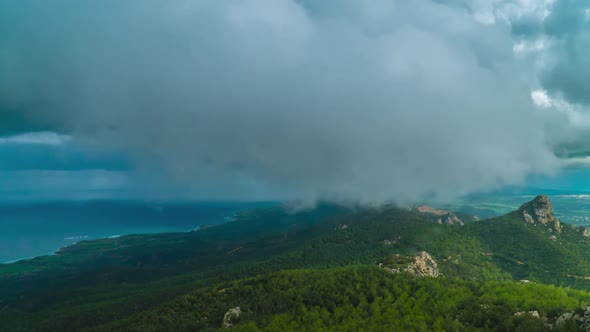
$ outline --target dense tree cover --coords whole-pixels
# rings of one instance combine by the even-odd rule
[[[393,207],[352,210],[331,206],[323,206],[316,210],[296,213],[270,208],[243,213],[235,222],[201,229],[197,232],[132,236],[79,243],[60,254],[0,267],[0,330],[27,330],[68,331],[96,327],[103,329],[128,327],[146,322],[145,327],[154,326],[164,329],[219,328],[223,314],[230,308],[240,305],[245,312],[236,328],[250,330],[279,328],[289,330],[321,328],[339,330],[385,326],[401,328],[410,325],[417,330],[477,328],[507,329],[540,327],[539,321],[526,316],[513,316],[515,311],[538,310],[552,319],[557,313],[588,302],[586,293],[540,285],[522,285],[511,280],[529,279],[533,281],[590,290],[590,282],[583,277],[590,276],[590,241],[575,227],[566,225],[554,241],[546,228],[523,223],[515,213],[501,218],[472,222],[465,226],[439,225],[423,214]],[[443,277],[435,280],[392,275],[375,267],[395,255],[410,256],[421,250],[429,252],[437,261]],[[406,316],[419,317],[408,324]],[[412,301],[417,301],[423,309],[415,308]]]
[[[461,232],[471,234],[479,239],[483,247],[492,254],[493,261],[502,269],[510,272],[515,279],[528,279],[550,284],[570,286],[590,290],[590,282],[587,277],[590,276],[590,238],[583,236],[580,228],[566,224],[561,225],[562,232],[558,234],[549,227],[539,224],[532,225],[522,222],[520,215],[515,212],[502,217],[491,219],[467,225]],[[556,236],[552,241],[551,236]]]
[[[96,331],[122,330],[129,331],[176,331],[215,330],[221,327],[223,315],[228,309],[239,306],[243,313],[234,323],[233,329],[239,331],[412,331],[456,331],[465,329],[482,330],[492,328],[498,330],[549,330],[545,323],[554,321],[558,313],[574,309],[590,300],[590,293],[552,286],[509,282],[470,282],[446,278],[416,278],[406,274],[395,274],[370,266],[351,266],[325,270],[288,270],[222,284],[212,288],[191,293],[155,310],[144,312],[119,322],[100,327]],[[517,311],[537,310],[541,316],[549,317],[547,322],[527,315],[515,316]]]

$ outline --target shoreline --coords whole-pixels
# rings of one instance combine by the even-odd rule
[[[133,229],[126,231],[124,230],[112,233],[112,235],[99,235],[95,236],[91,235],[69,235],[65,236],[59,240],[56,239],[56,244],[60,241],[69,241],[76,240],[75,242],[60,246],[56,249],[47,251],[44,253],[30,255],[26,255],[16,258],[10,258],[4,261],[0,261],[0,266],[13,264],[25,261],[29,261],[36,258],[57,255],[61,251],[82,241],[93,241],[116,238],[133,235],[141,235],[158,234],[191,232],[195,232],[209,226],[218,225],[229,223],[237,220],[240,212],[245,211],[242,209],[233,209],[226,212],[225,216],[220,216],[213,219],[217,220],[206,220],[209,218],[205,218],[204,223],[194,226],[190,226],[190,228],[174,228],[170,229],[162,228],[151,231],[149,229],[145,229],[138,231]]]
[[[87,235],[81,236],[66,237],[64,240],[80,239],[80,240],[64,246],[58,248],[47,254],[43,254],[14,259],[12,260],[0,262],[0,266],[4,265],[8,265],[41,257],[51,256],[58,255],[60,251],[67,248],[75,245],[83,241],[93,241],[109,239],[114,239],[127,236],[136,235],[164,234],[170,233],[197,232],[202,226],[196,226],[187,231],[178,231],[156,232],[135,233],[131,233],[117,234],[104,237],[102,236],[96,237],[92,237]]]

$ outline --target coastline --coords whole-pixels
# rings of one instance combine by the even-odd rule
[[[69,228],[62,225],[56,226],[61,230],[57,232],[51,231],[46,233],[46,236],[33,238],[26,235],[24,227],[22,233],[13,233],[17,236],[9,236],[4,243],[4,248],[1,247],[5,256],[0,256],[0,266],[4,265],[8,265],[20,262],[32,260],[36,258],[55,255],[59,254],[61,251],[82,241],[92,241],[134,235],[160,234],[182,232],[195,232],[209,226],[228,223],[237,220],[239,213],[245,210],[241,207],[236,207],[225,210],[223,214],[208,215],[203,218],[197,215],[194,221],[200,221],[198,225],[189,223],[179,224],[175,227],[173,222],[167,224],[163,222],[155,227],[147,225],[135,224],[127,225],[127,227],[112,227],[112,225],[106,225],[111,230],[105,229],[100,229],[91,227],[86,230],[82,229],[75,230],[78,234],[67,231]],[[171,216],[172,220],[175,220],[175,216]],[[32,223],[30,227],[35,227]]]
[[[136,235],[164,234],[171,233],[178,233],[174,231],[165,231],[163,232],[160,231],[156,232],[144,232],[138,233],[138,232],[118,234],[107,236],[102,236],[92,237],[87,235],[81,236],[67,237],[63,240],[82,239],[58,248],[50,252],[50,253],[31,256],[0,262],[0,266],[3,265],[8,265],[24,261],[28,261],[36,258],[57,255],[63,250],[84,241],[94,241],[108,239],[114,239],[127,236]],[[180,232],[194,232],[199,230],[202,226],[196,226],[187,231],[177,231]]]
[[[0,266],[3,265],[7,265],[30,260],[37,258],[42,257],[57,255],[63,250],[67,248],[75,245],[83,241],[94,241],[108,239],[114,239],[127,236],[136,235],[140,235],[161,234],[185,232],[187,233],[192,232],[196,232],[205,227],[210,226],[209,224],[203,226],[199,225],[191,228],[185,231],[171,231],[143,232],[139,233],[137,232],[118,234],[102,237],[104,236],[92,237],[87,235],[81,236],[66,237],[64,240],[80,239],[80,240],[66,245],[58,248],[54,250],[47,254],[43,254],[14,259],[12,260],[0,262]],[[218,224],[222,224],[234,221],[237,219],[235,214],[230,217],[226,217],[223,222]]]

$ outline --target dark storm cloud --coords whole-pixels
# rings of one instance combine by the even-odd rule
[[[590,5],[587,1],[569,0],[557,0],[549,7],[550,12],[545,18],[526,16],[516,19],[512,24],[514,34],[524,38],[531,39],[545,37],[551,46],[539,55],[546,59],[546,64],[540,73],[541,83],[543,87],[553,94],[562,96],[571,103],[588,104],[590,100],[590,61],[588,54],[590,47]]]
[[[514,34],[522,41],[541,46],[526,56],[527,61],[535,64],[536,85],[548,98],[549,103],[543,106],[549,110],[544,116],[546,120],[546,135],[548,142],[558,156],[565,159],[582,157],[590,155],[590,111],[590,60],[588,56],[590,49],[590,4],[586,1],[558,0],[552,2],[547,8],[549,13],[543,17],[528,17],[520,18],[512,22]],[[573,160],[579,165],[579,160]]]
[[[521,80],[512,54],[513,40],[508,24],[481,24],[465,6],[429,1],[359,1],[325,2],[280,0],[256,1],[150,1],[53,1],[13,0],[0,3],[0,69],[0,109],[20,110],[31,121],[129,153],[146,178],[173,178],[198,192],[215,186],[218,196],[250,195],[246,187],[277,195],[310,199],[329,198],[377,202],[385,200],[412,201],[428,196],[447,197],[522,181],[528,174],[550,172],[557,168],[556,159],[545,143],[542,121],[537,118],[529,98],[529,87]]]
[[[561,0],[554,5],[552,15],[546,20],[544,32],[555,39],[559,46],[555,50],[554,64],[542,76],[543,84],[548,90],[561,93],[569,102],[590,105],[590,57],[588,56],[590,48],[590,15],[586,11],[590,5],[584,1]]]

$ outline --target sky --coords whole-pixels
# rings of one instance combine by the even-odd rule
[[[0,200],[90,199],[296,200],[309,205],[321,199],[360,203],[413,202],[429,199],[445,201],[470,193],[496,190],[505,186],[541,186],[590,191],[590,18],[590,2],[575,0],[351,0],[329,1],[297,0],[102,0],[3,0],[0,5]]]

